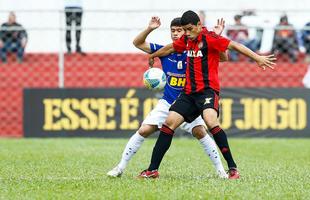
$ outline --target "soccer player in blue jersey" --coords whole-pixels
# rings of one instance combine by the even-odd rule
[[[108,176],[115,177],[120,177],[124,171],[128,163],[132,157],[139,149],[146,138],[161,128],[168,115],[169,109],[171,105],[179,95],[185,84],[186,58],[186,52],[182,53],[174,53],[160,58],[163,70],[167,77],[167,83],[164,89],[164,94],[156,106],[145,119],[137,132],[129,140],[123,152],[121,160],[117,166],[107,173]],[[191,123],[184,123],[182,127],[184,130],[190,133],[199,140],[205,152],[211,159],[218,175],[222,178],[227,178],[227,175],[224,169],[215,143],[211,137],[207,134],[204,121],[200,116]],[[145,52],[150,54],[155,52],[164,46],[153,43],[149,43],[145,41],[147,37],[150,33],[161,25],[160,19],[157,17],[152,17],[147,28],[143,31],[134,39],[133,44],[138,48]],[[172,41],[179,39],[184,33],[184,31],[181,25],[181,18],[176,18],[172,20],[170,27]],[[222,60],[227,60],[225,54],[221,56]],[[158,172],[152,176],[159,176]],[[219,28],[220,33],[224,26]]]

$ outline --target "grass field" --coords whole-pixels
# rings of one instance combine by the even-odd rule
[[[149,162],[152,148],[155,140],[151,139],[147,140],[131,162],[126,172],[121,178],[113,179],[107,177],[105,173],[117,163],[127,139],[0,139],[0,199],[7,199],[304,199],[310,199],[310,139],[230,139],[232,149],[241,173],[241,180],[221,180],[217,178],[210,161],[205,155],[199,143],[193,139],[175,139],[160,168],[161,176],[159,180],[138,180],[134,178],[139,172],[147,167]]]

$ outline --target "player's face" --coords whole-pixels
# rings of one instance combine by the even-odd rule
[[[184,32],[185,30],[185,34],[189,39],[193,40],[196,39],[199,34],[201,31],[202,27],[200,22],[199,21],[197,25],[190,24],[186,24],[188,25],[183,26]]]
[[[176,40],[180,38],[181,38],[181,37],[184,33],[184,31],[182,27],[180,26],[171,26],[170,31],[171,29],[171,38],[172,40]]]

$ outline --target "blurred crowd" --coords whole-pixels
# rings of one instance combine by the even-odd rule
[[[280,61],[283,57],[288,62],[295,63],[303,60],[310,64],[310,22],[306,23],[302,30],[297,31],[289,21],[288,15],[283,14],[283,15],[279,17],[279,22],[274,28],[274,34],[271,47],[270,52],[275,54]],[[0,26],[0,56],[2,64],[8,62],[7,58],[9,53],[15,53],[17,62],[21,64],[24,60],[24,54],[28,41],[28,35],[26,30],[21,24],[17,22],[17,18],[15,12],[10,12],[6,21]],[[255,27],[255,36],[249,34],[249,28],[254,29],[243,23],[243,18],[246,16],[256,15],[251,13],[242,12],[242,14],[236,14],[233,19],[234,20],[233,24],[226,24],[225,33],[227,37],[244,45],[254,51],[260,53],[264,30],[262,27]],[[66,45],[68,54],[71,54],[72,50],[71,44],[72,42],[71,36],[73,32],[75,36],[75,52],[80,54],[85,55],[81,48],[80,43],[82,28],[81,28],[83,12],[82,5],[82,0],[64,0],[64,8],[66,28],[65,35]],[[229,51],[229,60],[233,62],[242,60],[236,51]],[[200,20],[203,24],[207,21],[206,16],[204,11],[199,11]]]
[[[306,23],[303,29],[299,34],[301,37],[299,38],[295,28],[289,21],[288,17],[285,13],[280,17],[279,22],[274,28],[274,34],[270,52],[275,54],[279,57],[283,56],[284,58],[286,55],[286,59],[293,63],[297,62],[300,54],[300,47],[303,47],[305,50],[305,61],[310,63],[310,22]],[[255,37],[250,37],[249,32],[249,27],[241,21],[243,17],[248,16],[255,15],[255,13],[251,13],[243,12],[242,14],[238,14],[234,16],[234,24],[228,24],[226,28],[226,36],[232,40],[236,41],[244,45],[252,50],[256,52],[261,48],[262,40],[264,29],[261,27],[255,27],[256,29]],[[230,54],[230,61],[239,61],[239,57],[238,53],[231,51]],[[206,22],[206,16],[204,11],[199,11],[200,18],[202,22]]]

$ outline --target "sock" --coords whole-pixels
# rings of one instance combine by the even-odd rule
[[[160,129],[160,133],[152,152],[151,163],[148,169],[149,171],[156,170],[158,169],[163,158],[165,154],[169,148],[171,144],[174,132],[174,131],[167,126],[163,124],[162,128]]]
[[[208,155],[212,162],[218,173],[225,173],[224,167],[223,167],[219,153],[218,153],[216,145],[212,138],[207,134],[207,135],[199,140],[206,154]]]
[[[132,157],[139,149],[143,143],[145,139],[143,136],[141,136],[137,131],[129,140],[123,152],[121,160],[118,166],[121,170],[124,170],[127,166],[128,162],[130,161]]]
[[[221,152],[227,163],[229,168],[237,168],[237,167],[233,159],[228,143],[226,133],[218,126],[215,127],[210,130],[211,134],[212,132],[213,137]]]

